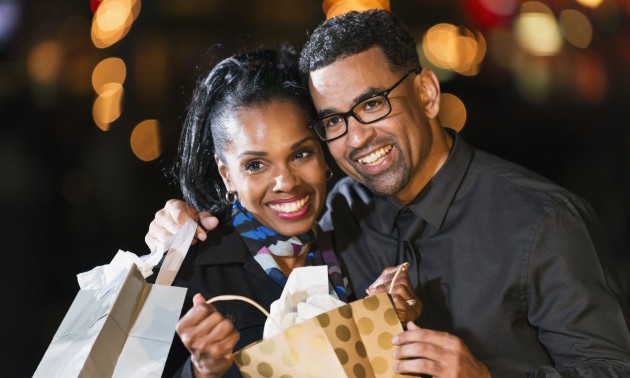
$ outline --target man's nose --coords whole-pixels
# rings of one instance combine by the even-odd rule
[[[361,123],[352,116],[348,116],[347,123],[348,130],[347,134],[346,143],[349,147],[356,148],[362,147],[369,141],[374,137],[375,131],[371,125]]]

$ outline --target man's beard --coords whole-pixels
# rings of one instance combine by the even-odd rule
[[[362,179],[361,182],[371,191],[375,194],[383,196],[394,196],[404,189],[409,184],[410,178],[409,168],[406,162],[399,156],[397,163],[391,166],[388,170],[377,175],[368,175],[358,172]]]

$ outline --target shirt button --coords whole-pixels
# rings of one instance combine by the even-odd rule
[[[236,319],[237,320],[235,315],[231,314],[226,314],[224,317],[229,320],[234,324],[236,323]]]

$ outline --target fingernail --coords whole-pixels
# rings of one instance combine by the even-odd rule
[[[205,241],[205,234],[201,233],[198,233],[197,236],[198,239],[203,241],[204,239]]]
[[[399,366],[397,362],[393,367],[394,372],[398,373],[399,371]]]
[[[393,336],[391,340],[391,343],[395,345],[398,343],[399,337],[398,335],[394,336]]]

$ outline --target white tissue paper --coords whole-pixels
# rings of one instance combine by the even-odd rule
[[[290,275],[279,299],[272,303],[270,309],[270,318],[266,321],[263,333],[263,339],[272,338],[280,332],[315,316],[346,304],[329,293],[328,266],[308,266],[294,269]],[[276,323],[283,329],[277,330]]]
[[[100,290],[98,298],[102,298],[105,294],[117,288],[123,281],[132,265],[136,265],[145,279],[153,274],[153,268],[161,261],[165,251],[169,251],[163,262],[160,274],[156,280],[157,284],[170,285],[181,264],[192,241],[198,223],[189,218],[180,229],[178,233],[170,238],[167,242],[157,247],[149,255],[138,256],[131,252],[119,250],[110,263],[106,265],[98,266],[89,271],[78,274],[77,279],[81,290]]]

